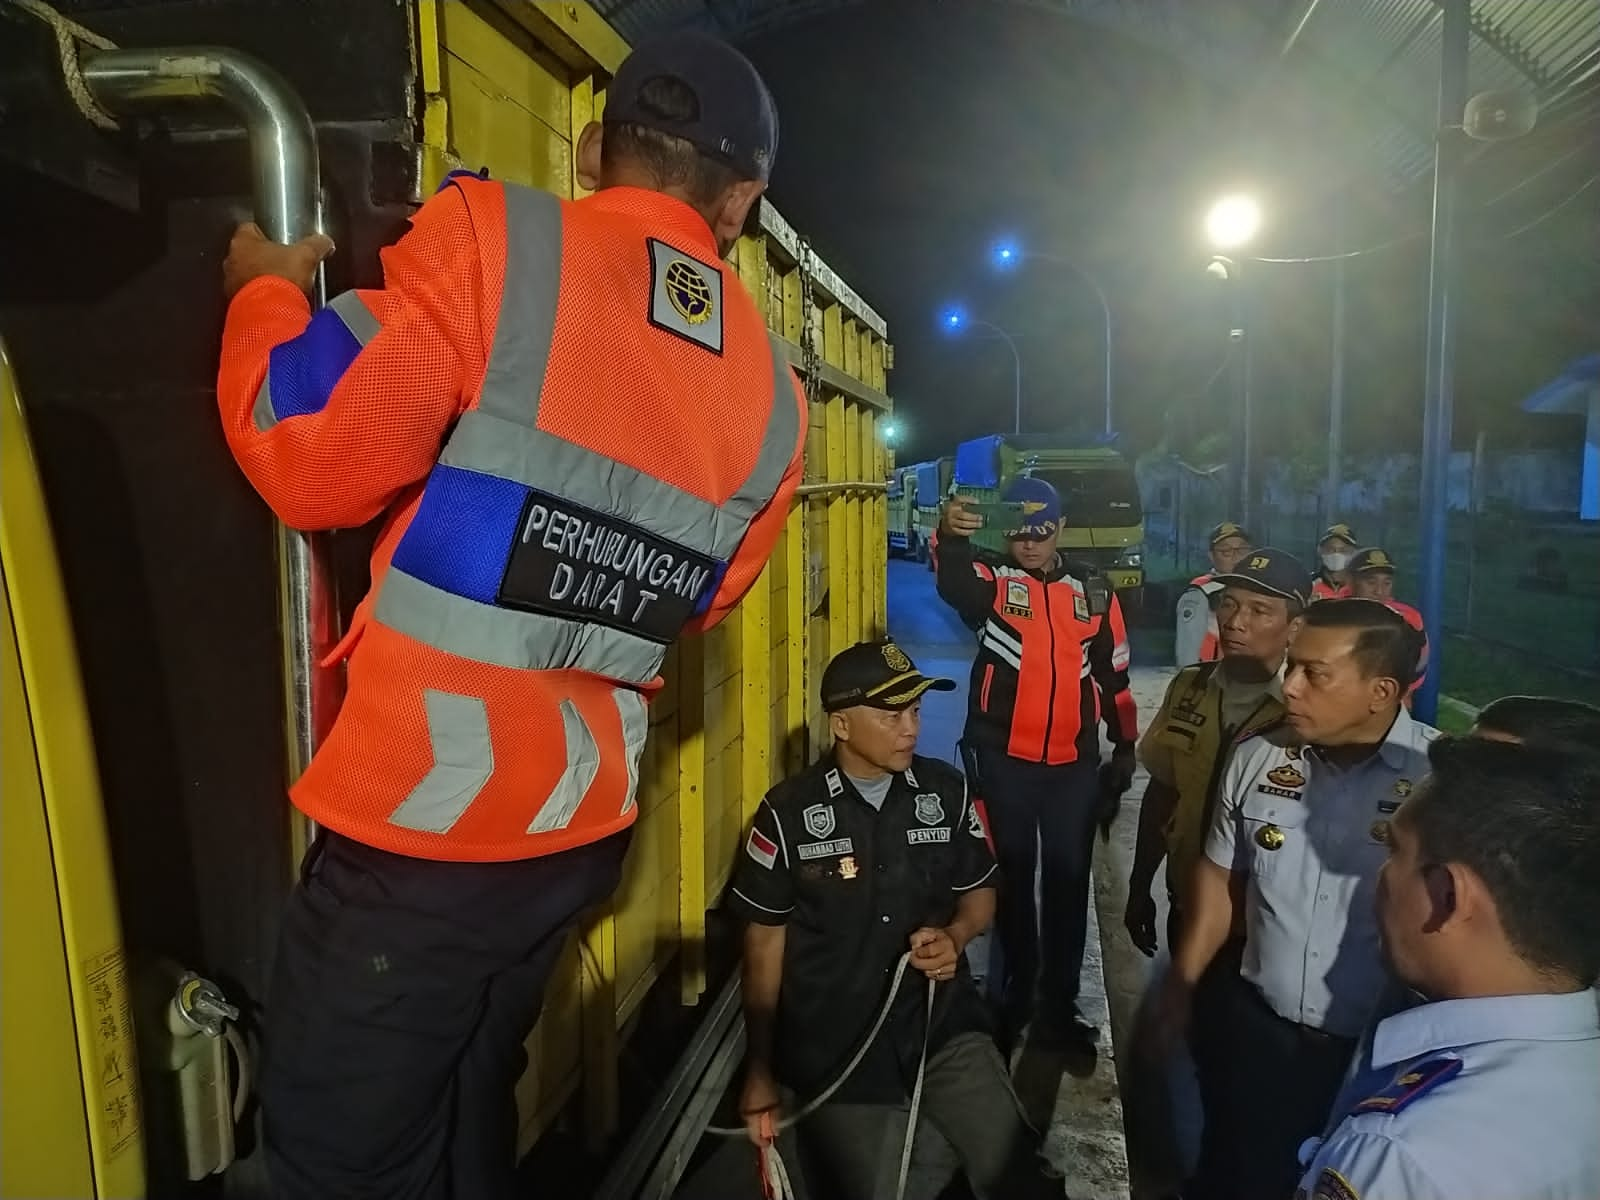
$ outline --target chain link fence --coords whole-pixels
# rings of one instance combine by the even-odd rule
[[[1493,501],[1482,512],[1450,512],[1446,564],[1444,685],[1451,694],[1474,703],[1519,690],[1600,701],[1600,526],[1557,514],[1519,510]],[[1170,466],[1141,475],[1147,538],[1147,576],[1153,581],[1183,582],[1209,569],[1207,532],[1220,521],[1232,518],[1226,471],[1204,472]],[[1397,561],[1396,598],[1417,603],[1421,562],[1420,523],[1415,506],[1390,505],[1374,511],[1347,511],[1330,518],[1308,497],[1290,507],[1259,505],[1249,530],[1257,543],[1287,550],[1315,569],[1317,538],[1332,518],[1350,523],[1365,546],[1381,546]]]

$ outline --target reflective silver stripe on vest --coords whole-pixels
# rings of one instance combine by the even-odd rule
[[[644,697],[638,693],[627,689],[618,689],[612,693],[621,718],[625,756],[628,772],[627,792],[620,810],[625,815],[636,803],[639,784],[639,765],[648,734],[648,710]]]
[[[563,725],[566,766],[561,777],[527,829],[529,835],[565,829],[576,813],[598,772],[600,763],[600,751],[594,736],[571,700],[563,700],[559,706]]]
[[[429,689],[423,692],[434,765],[389,818],[391,823],[410,829],[438,834],[447,833],[465,812],[493,774],[494,764],[486,706],[482,699]]]
[[[648,684],[658,676],[666,647],[623,631],[547,615],[496,608],[440,589],[390,566],[383,577],[373,615],[380,623],[417,641],[462,658],[515,669],[572,669],[634,684]]]
[[[479,404],[460,418],[440,458],[441,464],[515,481],[629,523],[643,531],[723,562],[733,558],[754,517],[770,503],[797,448],[801,414],[792,376],[775,339],[768,342],[772,371],[771,404],[762,443],[750,472],[730,498],[720,506],[536,427],[561,294],[563,207],[554,195],[506,184],[507,257],[505,285]],[[391,566],[382,578],[373,619],[418,642],[462,658],[515,669],[583,671],[626,684],[644,685],[658,677],[665,647],[636,635],[589,622],[479,603],[426,583]],[[473,739],[440,734],[452,721],[464,729],[467,719],[448,703],[437,711],[430,691],[429,716],[437,766],[390,818],[399,825],[442,832],[456,821],[492,771],[482,701],[473,701],[483,754],[475,758],[441,746],[464,746]],[[530,835],[563,829],[571,822],[599,771],[601,751],[594,735],[570,699],[561,702],[566,769],[528,827]],[[637,804],[639,765],[649,728],[644,697],[622,685],[612,694],[621,720],[628,780],[623,813]],[[439,774],[439,764],[447,764],[456,774]]]
[[[334,312],[363,349],[381,331],[381,324],[356,292],[348,291],[334,298],[326,307]],[[269,367],[253,403],[252,418],[257,431],[264,432],[272,428],[278,420],[273,407],[271,395],[271,375]]]

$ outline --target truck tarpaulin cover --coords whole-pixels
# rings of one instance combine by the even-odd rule
[[[936,507],[942,502],[939,463],[935,461],[918,465],[916,472],[916,504],[920,507]]]
[[[999,434],[964,442],[958,446],[955,458],[954,479],[957,484],[979,488],[994,488],[1000,486],[1001,450],[1004,440]]]

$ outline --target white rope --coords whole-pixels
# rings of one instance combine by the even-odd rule
[[[795,1195],[782,1159],[776,1148],[776,1134],[791,1128],[817,1111],[836,1094],[864,1059],[887,1020],[910,963],[910,952],[900,956],[884,1002],[871,1028],[851,1059],[832,1083],[799,1110],[776,1123],[774,1127],[774,1139],[759,1149],[763,1175],[770,1190],[771,1200],[793,1200]],[[896,1200],[902,1200],[905,1193],[922,1095],[932,1014],[937,982],[930,977],[927,988],[927,1001],[922,1048],[911,1100],[896,1192]],[[706,1133],[724,1137],[747,1137],[746,1126],[736,1127],[707,1126]]]
[[[43,0],[9,0],[18,8],[33,15],[51,27],[57,40],[60,64],[68,92],[83,116],[98,127],[110,131],[120,130],[120,123],[99,104],[82,75],[79,60],[80,44],[99,50],[117,49],[115,43],[64,16]]]

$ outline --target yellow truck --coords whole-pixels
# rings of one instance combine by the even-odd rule
[[[1014,478],[1027,475],[1053,484],[1063,504],[1058,546],[1066,556],[1091,563],[1107,574],[1126,608],[1140,605],[1144,580],[1144,530],[1142,506],[1137,481],[1128,460],[1101,439],[1080,442],[1060,434],[992,435],[963,442],[956,451],[953,480],[956,492],[983,501],[997,501]],[[992,551],[1002,548],[999,530],[981,530],[974,540]]]
[[[343,0],[336,5],[130,3],[77,9],[94,39],[69,41],[70,88],[47,11],[0,2],[0,181],[6,189],[0,535],[4,590],[3,1036],[0,1040],[0,1196],[110,1197],[266,1194],[248,1086],[280,912],[308,832],[284,794],[336,711],[340,680],[315,665],[364,587],[370,529],[308,539],[279,529],[227,455],[213,396],[222,305],[216,267],[233,223],[251,214],[280,241],[323,227],[339,243],[320,292],[379,282],[378,252],[452,167],[575,195],[574,135],[603,109],[606,84],[628,47],[588,5],[567,0]],[[594,1145],[619,1126],[618,1053],[650,993],[692,1005],[707,988],[707,916],[727,882],[744,823],[767,786],[824,745],[815,691],[828,656],[885,628],[886,324],[769,204],[758,221],[729,257],[809,388],[811,416],[804,483],[769,569],[730,621],[670,654],[641,769],[640,818],[623,885],[565,951],[518,1091],[524,1150],[561,1114]]]

